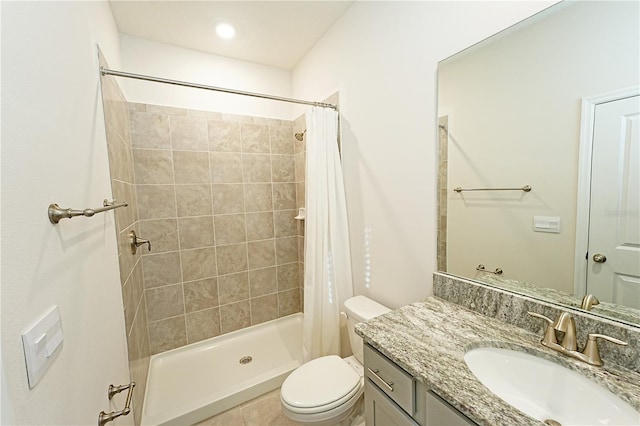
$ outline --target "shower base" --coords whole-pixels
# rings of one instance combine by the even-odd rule
[[[303,315],[298,313],[158,354],[151,357],[141,425],[187,425],[196,423],[279,387],[290,372],[302,364],[302,333]]]

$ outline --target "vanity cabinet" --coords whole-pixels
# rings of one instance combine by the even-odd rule
[[[432,392],[428,391],[425,385],[417,380],[388,358],[369,345],[364,344],[364,355],[365,383],[364,389],[365,397],[365,422],[367,426],[466,426],[475,424]]]

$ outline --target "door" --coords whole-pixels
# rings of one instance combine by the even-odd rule
[[[640,96],[631,97],[597,105],[595,111],[591,181],[591,193],[587,263],[587,292],[593,294],[602,301],[640,308]]]

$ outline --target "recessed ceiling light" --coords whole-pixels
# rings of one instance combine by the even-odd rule
[[[236,32],[234,27],[230,24],[226,23],[220,23],[216,25],[216,32],[217,34],[220,38],[228,40],[234,38]]]

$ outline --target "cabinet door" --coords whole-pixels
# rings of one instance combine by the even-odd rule
[[[369,379],[365,379],[365,424],[368,426],[418,426],[418,424],[410,417],[396,404],[388,397],[374,384]]]
[[[428,392],[426,397],[427,401],[427,426],[464,426],[477,425],[434,393]]]

